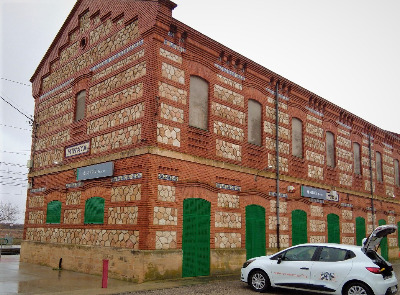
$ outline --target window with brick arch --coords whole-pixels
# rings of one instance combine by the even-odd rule
[[[335,161],[335,138],[333,133],[328,131],[327,133],[326,131],[326,147],[327,165],[330,167],[334,168],[336,164]]]
[[[208,130],[208,116],[209,84],[206,80],[200,77],[196,76],[190,76],[190,84],[189,107],[189,124],[190,126],[205,130]]]
[[[292,121],[292,155],[301,158],[303,158],[303,124],[301,120],[297,118],[293,118]]]
[[[255,100],[250,99],[248,102],[248,142],[255,145],[261,146],[262,144],[262,107],[260,103]]]
[[[361,157],[360,146],[358,143],[354,142],[353,145],[353,149],[354,167],[354,173],[358,175],[361,175]]]
[[[78,121],[84,118],[85,116],[86,98],[86,91],[84,90],[78,93],[76,97],[76,102],[75,117],[75,121]]]
[[[399,171],[399,161],[397,159],[394,161],[394,165],[395,179],[395,184],[396,186],[400,186],[400,180],[399,176],[400,178]]]
[[[376,169],[377,177],[377,181],[381,182],[383,181],[382,168],[382,157],[380,152],[376,152]]]

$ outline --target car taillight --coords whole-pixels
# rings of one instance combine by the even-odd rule
[[[377,267],[366,267],[366,269],[372,273],[379,274],[381,273],[381,268]]]

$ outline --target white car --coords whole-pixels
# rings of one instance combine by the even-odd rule
[[[368,238],[363,240],[363,246],[324,243],[306,244],[294,246],[270,256],[256,257],[245,262],[241,270],[241,281],[248,283],[253,290],[259,292],[264,292],[273,287],[277,287],[311,291],[321,293],[341,295],[391,295],[397,293],[397,280],[391,264],[379,255],[376,250],[383,238],[396,231],[397,227],[393,225],[384,225],[376,228]]]

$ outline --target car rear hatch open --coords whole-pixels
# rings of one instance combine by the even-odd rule
[[[378,226],[363,243],[363,249],[366,254],[369,251],[375,251],[379,245],[382,239],[388,235],[393,233],[397,230],[397,226],[393,225],[381,225],[383,226]]]

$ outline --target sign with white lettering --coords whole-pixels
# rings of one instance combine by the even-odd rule
[[[327,192],[324,190],[306,186],[302,186],[301,189],[301,196],[306,197],[317,199],[325,200],[326,198]]]
[[[80,168],[77,168],[77,181],[92,179],[100,178],[105,177],[112,176],[113,174],[114,163],[112,162],[106,162],[108,163],[103,163]]]
[[[89,152],[90,142],[86,142],[80,144],[68,147],[65,150],[65,156],[66,158],[78,155],[84,154]]]

